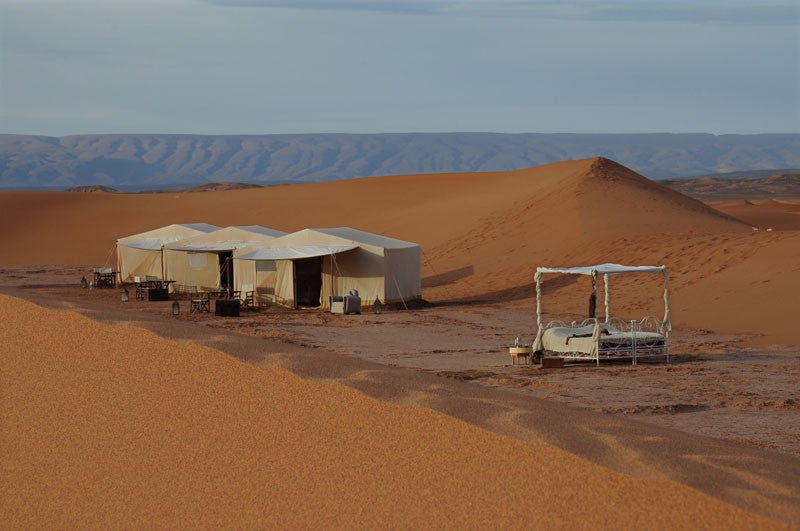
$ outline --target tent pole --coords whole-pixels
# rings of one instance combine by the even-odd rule
[[[297,296],[296,273],[296,267],[295,260],[291,260],[292,266],[292,270],[293,292],[293,309],[298,309],[297,300]]]
[[[226,261],[226,281],[228,294],[228,298],[232,298],[232,291],[231,278],[232,258],[227,256]]]
[[[609,276],[606,272],[604,275],[604,292],[605,314],[605,322],[608,323],[610,318],[609,307]]]

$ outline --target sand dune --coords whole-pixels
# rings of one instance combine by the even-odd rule
[[[6,526],[21,528],[84,527],[505,527],[527,525],[534,527],[695,528],[766,528],[778,525],[675,483],[631,477],[609,471],[549,445],[527,443],[499,436],[429,410],[388,405],[341,386],[307,381],[278,368],[254,368],[208,348],[171,342],[143,330],[104,325],[71,312],[56,312],[0,295],[0,339],[5,349],[0,361],[0,452],[1,457],[0,506]]]
[[[195,194],[76,194],[53,192],[0,192],[0,264],[112,265],[114,239],[170,223],[203,221],[222,226],[259,224],[287,231],[313,226],[351,226],[423,244],[423,275],[429,279],[422,296],[432,300],[470,298],[532,306],[533,272],[538,265],[562,266],[609,262],[669,265],[674,321],[676,325],[766,334],[764,341],[798,342],[790,332],[791,313],[785,296],[773,302],[775,319],[765,320],[750,302],[763,297],[763,286],[741,281],[763,277],[765,264],[784,273],[769,280],[776,294],[791,292],[795,266],[793,232],[753,234],[749,224],[729,216],[740,211],[721,206],[719,211],[649,180],[608,159],[598,158],[556,163],[510,172],[400,176]],[[635,278],[615,280],[614,313],[625,318],[661,312],[659,279]],[[547,311],[583,313],[588,289],[579,281],[559,281],[547,284]],[[720,274],[735,267],[742,275]]]
[[[428,250],[485,231],[487,223],[499,229],[501,238],[527,237],[532,242],[557,232],[561,241],[567,236],[586,239],[661,232],[736,230],[738,223],[699,202],[662,187],[607,159],[589,159],[551,164],[512,172],[401,176],[197,194],[73,194],[61,192],[0,192],[0,225],[4,233],[0,247],[4,265],[47,263],[78,265],[104,262],[116,238],[171,223],[203,221],[221,226],[259,224],[287,231],[319,226],[351,226],[421,242]]]
[[[714,208],[763,229],[770,228],[777,230],[800,230],[800,200],[785,200],[766,199],[748,201],[744,200],[717,202],[709,204]]]

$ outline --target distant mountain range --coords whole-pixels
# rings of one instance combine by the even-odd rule
[[[383,175],[514,170],[562,160],[602,156],[614,160],[650,178],[661,179],[750,170],[775,170],[800,167],[800,134],[723,135],[697,134],[516,134],[479,133],[412,133],[404,134],[319,134],[242,136],[214,135],[109,134],[54,137],[19,135],[0,135],[0,189],[64,189],[77,186],[100,185],[126,190],[193,186],[218,181],[270,184],[324,181]]]
[[[234,182],[213,182],[185,188],[142,189],[134,192],[118,190],[114,188],[102,185],[84,185],[67,188],[65,191],[69,192],[88,193],[179,193],[205,192],[234,190],[260,188],[264,186],[258,184]]]
[[[661,184],[702,201],[718,201],[740,199],[800,198],[800,170],[786,171],[778,173],[767,172],[766,176],[763,172],[736,172],[737,177],[733,177],[729,174],[712,175],[693,178],[661,180]]]

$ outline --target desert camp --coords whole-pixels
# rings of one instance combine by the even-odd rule
[[[0,531],[153,529],[332,530],[800,530],[800,75],[800,0],[539,0],[180,0],[0,0]]]
[[[137,289],[161,289],[164,282],[175,293],[213,294],[223,298],[251,299],[255,307],[274,304],[292,308],[299,307],[329,309],[332,299],[356,291],[360,299],[371,304],[406,303],[421,297],[421,247],[416,244],[347,227],[306,229],[290,234],[257,225],[229,227],[181,238],[171,226],[117,239],[119,282],[136,284]],[[211,228],[207,223],[177,226]],[[141,257],[146,252],[150,262],[143,266]],[[141,287],[148,282],[159,281],[158,285]]]

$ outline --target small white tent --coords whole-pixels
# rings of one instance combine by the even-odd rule
[[[178,241],[164,246],[165,278],[176,281],[174,287],[176,291],[186,291],[191,286],[196,286],[199,291],[214,291],[235,286],[235,272],[231,266],[232,253],[235,249],[267,243],[288,233],[256,225],[249,226],[233,226]]]
[[[167,244],[191,237],[208,233],[220,229],[220,227],[204,223],[193,223],[189,224],[174,224],[118,239],[116,243],[117,265],[120,282],[133,282],[137,276],[144,280],[146,276],[153,276],[163,280],[164,274],[162,247]]]
[[[345,227],[305,229],[274,240],[268,244],[238,249],[234,253],[234,266],[237,290],[243,290],[243,286],[252,286],[256,294],[256,304],[275,303],[291,307],[329,307],[329,296],[346,294],[349,290],[356,289],[365,303],[370,304],[377,299],[383,302],[404,302],[421,297],[421,247],[417,244]]]

